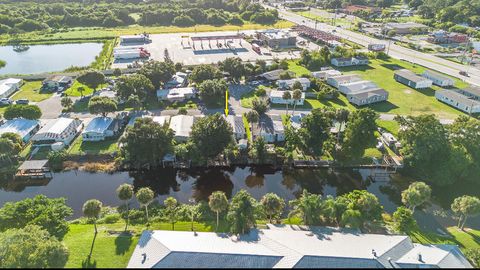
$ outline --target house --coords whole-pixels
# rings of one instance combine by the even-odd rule
[[[471,85],[469,87],[462,89],[459,90],[460,93],[466,96],[476,100],[480,101],[480,88],[479,86],[475,86]]]
[[[188,75],[187,73],[180,72],[176,72],[168,82],[166,82],[165,87],[166,88],[174,88],[183,87],[189,84],[187,79]]]
[[[131,256],[127,268],[285,268],[430,268],[473,268],[457,245],[426,245],[413,243],[408,235],[365,234],[356,230],[340,229],[325,227],[307,227],[305,231],[288,225],[274,225],[268,224],[266,229],[252,229],[249,233],[237,236],[223,233],[156,230],[147,230],[143,232]]]
[[[367,57],[359,56],[355,57],[343,58],[332,58],[331,60],[331,64],[337,67],[344,67],[353,66],[368,65],[369,63],[369,61]]]
[[[195,98],[197,94],[197,90],[195,88],[191,87],[181,87],[183,88],[179,88],[163,89],[157,90],[157,97],[159,101],[163,101],[166,100],[170,102],[182,102],[188,99],[190,99]]]
[[[353,74],[349,74],[347,75],[343,75],[331,77],[330,76],[327,80],[327,84],[328,84],[338,89],[341,84],[356,82],[364,80],[358,75]]]
[[[342,74],[340,71],[332,69],[329,69],[327,70],[312,72],[312,76],[315,78],[323,80],[325,80],[331,77],[342,75]]]
[[[72,77],[68,76],[58,75],[52,75],[48,77],[42,82],[42,88],[51,89],[58,90],[56,89],[62,88],[64,89],[69,88],[73,81]]]
[[[163,126],[163,125],[171,123],[170,122],[170,116],[166,115],[167,116],[153,116],[145,115],[141,117],[144,118],[148,118],[146,117],[152,118],[153,122],[155,122]]]
[[[422,73],[422,77],[426,78],[432,81],[435,85],[443,87],[450,87],[454,85],[454,83],[453,79],[447,76],[440,74],[440,73],[428,70],[427,70]]]
[[[379,87],[374,83],[370,81],[366,81],[364,80],[362,81],[358,81],[340,84],[338,88],[339,92],[340,92],[344,94],[349,94],[358,92],[362,92],[369,89],[378,89]]]
[[[299,129],[301,127],[301,123],[302,119],[308,114],[303,113],[299,113],[299,114],[292,115],[290,118],[290,123],[291,127],[295,129]]]
[[[117,120],[110,117],[94,117],[90,122],[85,128],[82,133],[82,141],[102,141],[111,137],[117,135],[120,128],[120,121]]]
[[[7,133],[14,133],[18,135],[22,138],[23,142],[28,142],[33,135],[40,129],[40,122],[36,120],[32,120],[20,118],[8,120],[0,126],[0,135]]]
[[[6,98],[8,97],[18,90],[19,90],[23,83],[23,79],[12,78],[8,78],[6,79],[0,80],[0,98]]]
[[[280,119],[275,118],[275,120],[270,116],[262,116],[257,124],[253,124],[252,129],[252,136],[254,141],[258,136],[262,136],[266,143],[271,143],[283,141],[285,136],[284,134],[283,125]]]
[[[281,142],[285,141],[285,131],[283,123],[281,118],[277,119],[272,119],[273,126],[275,137],[276,135],[276,140],[277,142]]]
[[[278,79],[277,84],[280,89],[293,89],[294,84],[297,82],[299,82],[302,86],[302,91],[306,91],[309,88],[311,83],[309,79],[307,78],[295,78],[293,79],[283,80],[279,80]]]
[[[186,115],[177,115],[172,117],[171,118],[169,126],[175,133],[174,139],[180,142],[183,142],[187,141],[190,136],[190,135],[194,121],[194,116]]]
[[[257,78],[262,80],[271,81],[269,82],[280,80],[280,75],[286,72],[287,73],[291,75],[289,76],[296,76],[294,75],[296,74],[291,71],[286,71],[282,69],[276,69],[278,70],[274,70],[263,73],[257,76]]]
[[[379,88],[375,88],[371,89],[368,89],[368,90],[349,93],[345,94],[349,102],[358,106],[368,105],[374,103],[385,101],[388,99],[388,92],[383,89]]]
[[[414,34],[426,33],[428,30],[428,26],[426,25],[412,22],[398,23],[390,22],[392,23],[386,23],[384,27],[384,32],[387,33],[392,30],[397,34],[401,35]]]
[[[68,146],[73,140],[81,131],[83,127],[82,121],[78,119],[62,118],[58,118],[49,122],[38,131],[31,139],[33,145],[41,146],[46,145],[51,145],[55,143],[60,143],[64,146]]]
[[[293,98],[287,100],[283,99],[283,94],[286,92],[290,92],[291,96],[293,95],[293,91],[289,91],[287,90],[285,91],[271,90],[269,94],[269,99],[272,104],[286,104],[293,105],[295,102],[296,101],[296,105],[300,105],[300,106],[304,104],[305,97],[305,93],[302,92],[301,98],[298,100],[294,100]]]
[[[435,92],[435,96],[438,100],[448,104],[466,113],[480,113],[480,101],[466,95],[459,91],[451,90],[439,90]]]
[[[267,29],[269,30],[264,30],[257,33],[257,38],[262,41],[271,48],[276,48],[295,47],[296,45],[296,36],[292,35],[288,30],[278,29]]]
[[[431,87],[433,82],[429,79],[419,76],[413,72],[409,70],[405,69],[399,69],[401,70],[396,70],[394,73],[394,78],[396,81],[406,85],[415,89],[422,89]]]
[[[240,116],[228,115],[227,117],[226,115],[226,120],[232,128],[235,139],[240,140],[246,138],[246,133],[245,126],[243,122],[243,118]]]

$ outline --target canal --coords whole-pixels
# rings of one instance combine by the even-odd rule
[[[83,171],[68,171],[54,174],[53,178],[49,180],[32,180],[28,183],[20,183],[5,176],[0,181],[0,206],[7,202],[20,200],[40,194],[50,197],[65,197],[69,206],[74,210],[74,218],[81,216],[81,207],[86,200],[94,198],[102,201],[104,205],[117,206],[122,203],[117,197],[115,191],[120,184],[127,183],[134,185],[135,189],[143,187],[149,187],[156,193],[156,199],[161,202],[169,196],[175,197],[179,202],[188,203],[189,198],[193,198],[197,201],[206,200],[213,191],[220,190],[225,192],[229,198],[241,189],[245,189],[257,199],[261,198],[265,193],[274,192],[287,201],[296,198],[304,188],[312,193],[335,196],[341,195],[356,189],[365,189],[377,196],[387,212],[392,213],[401,203],[400,192],[407,188],[411,180],[398,174],[388,177],[382,176],[372,177],[373,169],[346,170],[319,169],[315,170],[307,169],[277,170],[266,167],[232,167],[228,169],[176,170],[171,169],[143,172],[91,173]],[[422,210],[416,211],[415,215],[421,226],[432,230],[446,226],[450,226],[455,224],[449,212],[449,206],[455,197],[467,194],[479,196],[479,189],[463,188],[457,186],[453,188],[446,187],[440,188],[433,187],[433,194],[432,203]],[[479,228],[480,218],[470,219],[469,225]],[[134,206],[138,207],[137,202],[133,201]]]
[[[74,44],[35,45],[30,45],[29,49],[25,51],[19,52],[14,51],[12,46],[0,46],[0,59],[6,62],[6,66],[0,69],[0,75],[11,74],[35,74],[49,72],[62,71],[72,66],[83,67],[88,66],[94,61],[96,56],[101,52],[103,43],[76,43]]]

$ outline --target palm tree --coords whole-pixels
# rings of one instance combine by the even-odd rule
[[[291,93],[289,92],[291,91],[285,91],[282,96],[283,100],[285,100],[286,101],[291,99],[292,97]],[[286,102],[286,113],[288,116],[288,102]]]
[[[97,229],[96,222],[99,217],[101,211],[102,205],[101,201],[94,199],[92,199],[85,202],[82,209],[84,216],[88,218],[88,219],[92,219],[94,223],[95,235],[98,233]]]
[[[272,223],[272,216],[276,216],[281,214],[285,206],[285,204],[284,200],[274,193],[266,193],[262,198],[260,202],[269,218],[269,222]]]
[[[172,225],[172,230],[174,230],[174,226],[177,220],[177,218],[178,204],[176,199],[172,197],[168,197],[168,198],[164,200],[164,204],[166,208],[166,212],[170,222]]]
[[[146,213],[147,222],[147,226],[149,225],[148,206],[153,200],[154,196],[154,192],[149,188],[148,187],[144,187],[144,188],[139,189],[136,194],[136,197],[139,202],[141,206],[145,207]]]
[[[209,205],[210,209],[216,213],[216,227],[215,231],[219,230],[218,229],[219,223],[219,213],[225,211],[228,207],[228,201],[226,196],[224,192],[220,191],[214,191],[209,197]]]
[[[83,86],[79,86],[77,89],[78,93],[79,92],[81,96],[82,99],[83,97],[83,93],[85,89]]]
[[[293,92],[292,97],[294,101],[294,107],[292,116],[293,115],[294,115],[296,107],[297,101],[301,99],[302,97],[302,91],[299,89],[295,89]]]
[[[260,117],[257,111],[252,110],[248,112],[247,111],[246,116],[245,114],[247,120],[250,124],[250,129],[253,133],[253,123],[254,123],[258,122]]]
[[[126,212],[126,222],[124,232],[125,230],[126,233],[129,222],[129,201],[132,199],[133,195],[133,186],[125,183],[119,186],[116,191],[119,199],[125,202]]]

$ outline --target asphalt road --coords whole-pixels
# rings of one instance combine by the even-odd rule
[[[317,22],[317,29],[330,32],[335,29],[336,30],[336,34],[347,40],[366,46],[371,43],[380,44],[386,44],[387,48],[389,48],[388,55],[397,59],[401,59],[453,76],[465,81],[471,84],[480,85],[480,70],[473,67],[470,67],[456,63],[428,54],[420,52],[394,44],[386,40],[382,40],[374,38],[358,33],[338,27],[336,27],[323,23]],[[281,18],[301,25],[305,25],[310,27],[315,28],[315,21],[294,13],[281,9],[277,9]],[[460,71],[467,71],[471,77],[466,77],[459,74]],[[269,6],[264,6],[268,8],[273,8]]]

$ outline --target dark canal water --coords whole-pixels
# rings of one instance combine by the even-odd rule
[[[169,196],[173,196],[179,201],[185,203],[192,197],[198,200],[206,200],[213,191],[222,190],[230,197],[241,189],[245,189],[257,199],[261,198],[265,193],[274,192],[286,200],[294,199],[305,189],[312,193],[336,196],[344,194],[356,189],[365,189],[377,196],[387,212],[393,212],[401,203],[400,192],[408,187],[411,180],[396,174],[390,177],[379,176],[371,178],[373,171],[369,169],[350,170],[302,170],[298,169],[285,171],[262,167],[233,167],[229,169],[192,170],[178,171],[170,169],[146,172],[118,172],[113,174],[101,173],[91,173],[80,171],[71,171],[54,174],[53,179],[44,181],[34,180],[29,183],[18,183],[7,177],[0,181],[0,206],[9,201],[16,201],[39,194],[43,194],[49,197],[67,197],[67,204],[74,209],[74,218],[81,216],[81,207],[86,200],[94,198],[102,201],[104,205],[115,206],[120,204],[115,192],[116,188],[123,183],[129,183],[134,185],[135,189],[142,187],[150,187],[156,193],[158,201],[162,201]],[[442,217],[438,213],[443,209],[448,210],[451,201],[457,196],[468,194],[479,195],[480,190],[457,187],[433,188],[433,203],[421,211],[415,212],[420,225],[432,229],[438,228],[442,225],[451,225],[455,222],[448,217]],[[480,227],[480,218],[470,220],[470,226]],[[441,202],[436,198],[442,198]]]

